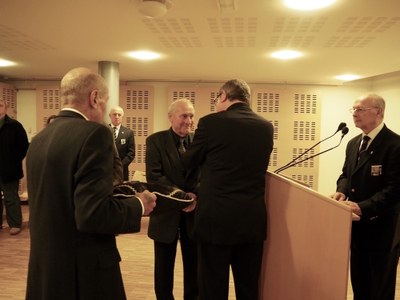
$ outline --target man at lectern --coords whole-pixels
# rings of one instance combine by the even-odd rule
[[[206,116],[199,120],[192,145],[182,158],[186,168],[201,167],[200,186],[194,224],[194,237],[199,243],[199,281],[200,299],[213,299],[224,300],[229,298],[229,269],[231,265],[234,278],[236,299],[258,300],[259,287],[258,283],[262,263],[263,245],[266,235],[266,208],[264,200],[265,188],[265,177],[273,144],[273,128],[272,124],[252,111],[250,107],[250,89],[245,81],[234,79],[226,82],[220,89],[215,103],[217,112]]]
[[[362,133],[350,140],[346,149],[346,156],[342,172],[337,182],[337,191],[332,197],[349,205],[354,213],[360,216],[360,221],[353,222],[352,231],[350,267],[351,271],[351,279],[355,300],[393,300],[395,296],[396,275],[399,256],[400,234],[400,136],[388,129],[383,122],[385,109],[385,102],[383,98],[375,94],[367,94],[356,100],[351,109],[355,126],[361,129]]]

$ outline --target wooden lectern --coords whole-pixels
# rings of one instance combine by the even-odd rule
[[[307,187],[282,176],[269,172],[266,179],[266,200],[268,220],[267,229],[267,239],[265,243],[260,288],[260,300],[345,300],[347,295],[348,281],[349,252],[351,233],[352,215],[349,207],[316,192]]]

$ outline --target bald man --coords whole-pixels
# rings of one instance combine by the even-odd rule
[[[27,154],[27,164],[31,242],[26,299],[30,300],[63,299],[126,299],[119,263],[121,259],[116,244],[115,235],[119,233],[139,232],[142,215],[147,215],[154,209],[156,196],[147,191],[130,198],[113,199],[113,144],[111,132],[103,123],[108,95],[108,89],[104,80],[100,75],[85,68],[77,68],[68,72],[62,79],[60,92],[63,108],[56,119],[34,137]]]
[[[111,122],[110,126],[111,126],[114,136],[115,142],[118,152],[120,158],[122,162],[123,170],[123,180],[128,182],[129,178],[129,166],[135,157],[135,145],[134,134],[132,130],[126,127],[122,126],[122,122],[124,114],[123,109],[119,106],[114,106],[110,111],[109,115]]]
[[[342,171],[337,181],[337,191],[332,197],[351,207],[352,212],[360,216],[360,221],[353,222],[352,231],[350,267],[351,279],[354,295],[354,300],[395,300],[396,279],[400,248],[400,136],[388,128],[384,123],[385,101],[381,96],[370,93],[357,98],[351,110],[354,123],[362,132],[349,141],[346,148],[346,156]]]

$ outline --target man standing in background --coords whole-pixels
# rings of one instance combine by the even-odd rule
[[[252,111],[250,107],[250,89],[246,82],[235,79],[226,82],[220,89],[215,105],[218,112],[205,116],[199,120],[192,144],[183,156],[182,162],[188,169],[200,167],[200,185],[193,229],[194,239],[199,242],[198,254],[199,264],[199,287],[201,300],[227,300],[229,292],[229,272],[232,267],[237,300],[258,300],[259,284],[263,252],[263,246],[266,234],[265,178],[271,152],[273,148],[273,128],[272,124]]]
[[[353,222],[352,229],[350,267],[352,287],[354,294],[354,300],[395,300],[396,277],[400,246],[400,136],[392,131],[384,125],[385,102],[383,98],[375,94],[366,94],[355,101],[351,110],[355,126],[363,132],[349,141],[346,148],[346,156],[341,175],[338,177],[336,193],[331,197],[351,207],[352,212],[360,216],[360,221]]]
[[[135,157],[135,147],[134,132],[130,129],[126,127],[122,126],[122,121],[124,114],[123,110],[120,106],[116,106],[111,109],[109,116],[111,121],[110,127],[111,126],[115,141],[116,146],[123,166],[123,180],[128,182],[129,178],[129,166]]]
[[[3,195],[6,213],[7,222],[10,228],[9,234],[15,235],[21,232],[22,224],[22,213],[20,203],[20,198],[18,193],[19,187],[19,181],[23,176],[22,162],[26,154],[29,144],[26,132],[20,122],[11,118],[7,114],[7,105],[5,101],[0,98],[0,214],[0,227],[2,227],[3,205],[1,197],[1,192]]]
[[[179,240],[182,254],[184,282],[184,300],[193,300],[198,299],[197,268],[197,245],[191,238],[189,234],[193,224],[194,210],[196,202],[181,211],[174,210],[150,216],[148,235],[154,242],[154,254],[155,258],[154,275],[154,283],[157,300],[173,300],[174,269],[178,239]],[[198,174],[195,170],[189,171],[184,170],[180,158],[190,145],[193,137],[191,132],[195,113],[192,103],[186,99],[179,99],[171,103],[168,110],[168,117],[171,125],[169,129],[152,134],[146,140],[146,176],[147,182],[178,188],[185,191],[195,200],[198,182]],[[194,171],[194,176],[189,175]]]

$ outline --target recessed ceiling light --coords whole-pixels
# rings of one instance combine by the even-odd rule
[[[314,10],[323,8],[333,4],[336,0],[284,0],[284,4],[289,7],[294,9],[301,10]]]
[[[285,60],[294,59],[299,57],[303,55],[302,53],[297,51],[291,50],[280,50],[282,51],[278,51],[271,54],[271,56],[278,59]]]
[[[0,67],[6,67],[15,65],[15,63],[11,61],[3,59],[0,59]]]
[[[336,79],[344,81],[350,81],[360,79],[360,76],[352,74],[345,74],[341,75],[335,76]]]
[[[128,54],[128,55],[133,58],[141,60],[152,60],[160,58],[161,55],[157,53],[149,51],[133,51]]]

